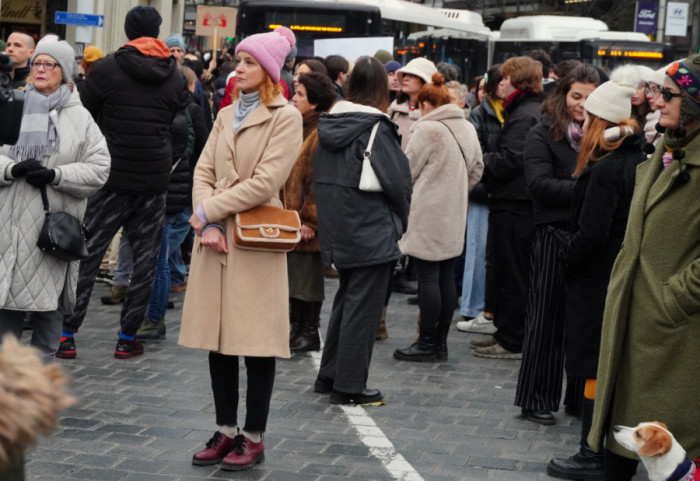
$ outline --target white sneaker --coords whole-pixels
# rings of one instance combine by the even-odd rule
[[[493,334],[497,330],[492,319],[485,318],[482,311],[474,319],[467,321],[460,321],[455,325],[458,331],[487,334]]]

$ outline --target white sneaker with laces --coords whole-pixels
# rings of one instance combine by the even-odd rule
[[[468,332],[486,334],[493,334],[497,330],[492,319],[485,318],[482,311],[474,319],[467,321],[459,321],[456,325],[457,330],[464,332]]]

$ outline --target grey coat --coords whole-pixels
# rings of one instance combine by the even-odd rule
[[[11,179],[7,174],[15,163],[9,156],[11,146],[0,147],[0,308],[23,311],[50,311],[58,309],[61,293],[64,312],[71,312],[75,302],[79,261],[68,262],[46,255],[35,245],[44,222],[44,212],[39,188],[29,185],[24,179]],[[57,169],[56,180],[46,188],[51,211],[63,211],[82,219],[86,208],[87,198],[101,188],[108,178],[110,167],[110,158],[105,139],[88,111],[82,105],[75,90],[70,98],[58,112],[58,123],[59,151],[41,160],[46,167]]]

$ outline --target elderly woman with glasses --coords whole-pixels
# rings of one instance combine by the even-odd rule
[[[637,168],[635,186],[624,242],[613,268],[604,313],[593,422],[589,441],[594,449],[605,449],[605,480],[631,481],[638,464],[638,455],[618,444],[612,434],[615,425],[634,425],[641,421],[662,420],[692,460],[700,456],[700,410],[696,409],[700,391],[694,378],[700,369],[697,342],[700,335],[700,204],[697,199],[700,186],[700,55],[694,54],[670,65],[655,105],[660,113],[659,124],[664,133],[652,157]]]
[[[19,338],[22,333],[22,320],[27,312],[31,312],[34,323],[31,344],[48,354],[53,354],[58,347],[64,312],[70,312],[75,302],[79,261],[70,262],[53,257],[37,247],[37,241],[44,222],[44,210],[40,188],[45,187],[51,211],[64,211],[82,220],[88,197],[102,187],[109,175],[110,158],[105,139],[88,111],[83,107],[71,78],[75,61],[73,48],[64,41],[38,45],[32,59],[31,72],[25,91],[25,99],[19,137],[15,145],[6,145],[0,148],[0,281],[0,337],[9,332]]]

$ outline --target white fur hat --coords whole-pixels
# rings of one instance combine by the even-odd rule
[[[585,110],[596,116],[614,123],[618,123],[631,117],[632,108],[631,99],[634,95],[641,78],[639,70],[635,66],[629,65],[625,65],[614,70],[611,75],[609,81],[604,83],[595,89],[589,96],[584,105]]]
[[[432,83],[432,75],[438,71],[434,63],[426,58],[420,57],[412,60],[405,66],[396,71],[397,77],[401,82],[404,74],[412,74],[422,79],[426,83]]]

